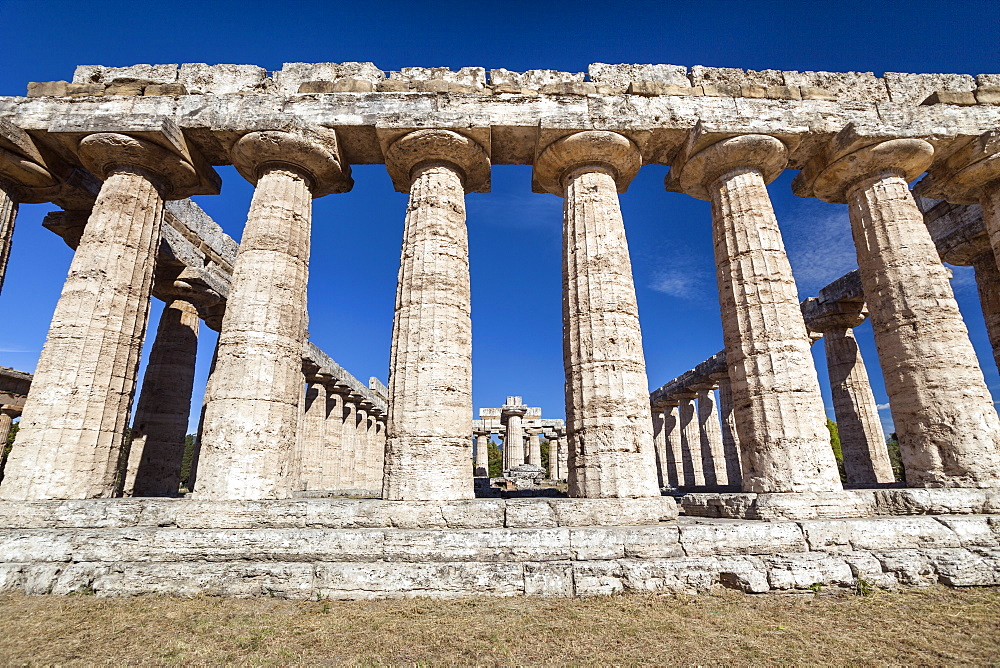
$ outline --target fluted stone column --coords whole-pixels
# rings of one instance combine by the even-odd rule
[[[867,371],[852,330],[864,321],[860,304],[842,304],[840,313],[832,313],[810,321],[810,328],[823,333],[831,393],[842,450],[847,482],[856,485],[865,485],[894,482],[894,476],[882,427]]]
[[[507,419],[506,432],[506,436],[504,440],[504,471],[521,465],[525,463],[524,432],[522,426],[522,417],[524,413],[523,411],[519,413],[509,413]]]
[[[658,407],[654,406],[651,410],[652,426],[655,452],[656,454],[656,465],[658,485],[662,488],[668,484],[668,474],[666,434],[664,428],[664,412],[662,406]]]
[[[972,260],[978,292],[995,364],[1000,370],[1000,271],[997,264],[996,255],[991,251],[979,255]]]
[[[559,480],[563,480],[567,479],[569,470],[568,453],[568,443],[565,435],[560,435],[557,439],[558,467],[559,467]]]
[[[18,203],[13,196],[13,187],[5,181],[0,178],[0,291],[1,293],[10,252],[16,217],[18,209]]]
[[[564,366],[566,371],[566,401],[569,456],[569,495],[576,497],[635,497],[658,496],[652,428],[649,418],[648,388],[633,278],[618,193],[625,191],[641,164],[640,152],[628,138],[609,131],[584,131],[564,137],[547,146],[536,161],[534,176],[536,189],[564,197],[563,263]]]
[[[241,138],[232,149],[233,165],[256,187],[233,270],[232,287],[222,325],[217,366],[207,402],[198,499],[248,499],[283,498],[290,495],[288,476],[291,451],[295,447],[302,376],[302,348],[306,335],[306,297],[313,198],[350,189],[349,169],[341,164],[334,131],[313,129],[306,134],[267,131],[250,133]]]
[[[684,486],[691,486],[700,487],[705,485],[705,476],[702,458],[700,432],[693,395],[680,397],[679,410],[679,427]]]
[[[324,426],[323,436],[324,440],[324,452],[322,460],[323,472],[321,488],[325,491],[341,489],[341,477],[344,455],[342,443],[343,439],[343,429],[344,409],[343,396],[334,391],[334,387],[331,382],[327,387],[327,399],[328,403],[327,416]]]
[[[727,373],[724,377],[716,379],[719,385],[719,415],[728,485],[742,486],[742,472],[739,447],[733,409],[731,386]]]
[[[698,387],[697,392],[697,405],[700,443],[705,484],[710,486],[717,485],[723,486],[729,484],[726,462],[719,415],[715,399],[715,393],[713,387]]]
[[[476,433],[474,471],[474,475],[481,477],[489,475],[489,458],[488,454],[489,438],[489,433],[481,433]]]
[[[384,475],[386,431],[385,415],[381,415],[373,419],[373,429],[369,432],[369,437],[373,450],[372,464],[373,474],[373,479],[369,489],[380,491]]]
[[[5,447],[12,427],[13,419],[20,413],[0,406],[0,453]]]
[[[489,189],[489,160],[484,150],[473,140],[449,130],[419,130],[399,138],[388,147],[385,158],[397,189],[409,192],[397,293],[390,366],[386,456],[383,498],[391,500],[473,499],[473,478],[467,474],[472,449],[468,436],[472,429],[471,358],[471,307],[464,193]]]
[[[292,487],[297,490],[310,491],[324,490],[324,471],[329,453],[327,449],[326,435],[328,416],[328,395],[327,384],[330,379],[321,375],[311,374],[306,379],[301,439],[296,443],[296,450],[293,455],[296,478]]]
[[[185,299],[175,299],[164,307],[151,350],[133,423],[132,438],[123,490],[123,496],[175,496],[179,493],[180,476],[194,383],[200,319],[195,306]]]
[[[680,415],[680,401],[674,401],[666,406],[664,413],[664,429],[666,449],[666,473],[668,483],[674,487],[685,486],[685,480],[683,450]]]
[[[104,181],[73,259],[25,405],[16,449],[11,452],[0,494],[4,500],[95,498],[112,496],[116,490],[116,470],[135,387],[138,365],[147,319],[156,249],[159,243],[164,198],[185,197],[201,190],[198,171],[185,159],[150,141],[114,133],[95,133],[80,140],[77,152],[87,168]]]
[[[201,447],[203,440],[203,436],[206,402],[208,393],[212,382],[218,357],[218,339],[213,350],[213,355],[209,367],[205,391],[201,408],[196,438],[187,485],[188,491],[193,492],[197,479],[198,465],[200,458]],[[206,321],[206,324],[212,325],[211,321]],[[220,327],[222,323],[217,323]]]
[[[370,446],[368,438],[369,420],[368,411],[372,404],[362,399],[357,402],[356,411],[356,426],[357,432],[355,446],[354,468],[355,472],[355,485],[357,489],[368,489],[369,473],[371,467],[370,452]]]
[[[797,177],[796,194],[814,196],[829,202],[848,203],[859,267],[909,487],[979,487],[1000,485],[1000,423],[943,265],[907,184],[930,166],[934,147],[921,139],[897,139],[886,141],[860,138],[849,127],[833,140],[826,155],[817,158]]]
[[[777,138],[761,135],[747,135],[722,139],[693,132],[685,149],[668,176],[668,185],[712,203],[713,233],[726,357],[743,464],[742,486],[745,492],[837,491],[842,489],[826,426],[826,416],[793,277],[765,184],[779,176],[787,161],[787,149]]]
[[[532,466],[541,467],[541,455],[539,431],[534,429],[528,431],[528,458],[527,463]]]
[[[343,413],[341,445],[343,455],[342,460],[340,481],[342,489],[357,489],[359,476],[357,469],[357,425],[358,419],[357,406],[353,397],[346,393],[343,397]]]

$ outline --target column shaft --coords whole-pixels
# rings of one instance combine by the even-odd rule
[[[680,415],[680,405],[676,404],[668,407],[664,414],[664,428],[666,448],[666,473],[668,483],[674,487],[680,487],[686,485],[685,478],[681,422]]]
[[[505,470],[519,466],[525,463],[524,433],[522,426],[522,417],[516,414],[508,416],[506,437],[504,441],[504,452]]]
[[[312,380],[305,387],[304,411],[302,423],[302,432],[295,455],[295,468],[297,476],[294,487],[299,490],[308,491],[324,490],[324,468],[329,455],[326,445],[327,403],[327,389],[324,382]]]
[[[834,328],[824,331],[824,341],[832,398],[838,427],[848,484],[869,484],[893,482],[894,476],[875,400],[865,366],[851,328]]]
[[[558,466],[559,470],[559,480],[563,480],[567,479],[569,470],[568,455],[568,443],[565,436],[560,436],[557,440]]]
[[[342,489],[341,479],[345,454],[343,448],[343,435],[344,405],[342,396],[328,388],[328,410],[323,432],[324,444],[324,453],[322,459],[323,474],[322,481],[322,490],[327,491]]]
[[[700,487],[705,485],[705,476],[702,458],[700,433],[696,413],[694,400],[690,398],[683,398],[679,405],[679,420],[684,486]]]
[[[476,434],[474,476],[489,476],[489,460],[488,456],[489,434]]]
[[[357,453],[357,423],[358,419],[356,403],[345,396],[344,401],[344,415],[342,426],[341,446],[343,454],[341,472],[341,488],[350,490],[358,489],[359,477],[357,467],[358,462]]]
[[[471,309],[464,190],[459,170],[444,163],[431,163],[415,168],[406,219],[397,293],[390,371],[385,480],[382,498],[393,500],[474,498],[472,477],[468,475],[472,413],[471,376]]]
[[[711,389],[702,389],[698,391],[697,403],[700,443],[705,481],[705,485],[728,485],[729,483],[719,415],[715,399],[715,392]]]
[[[909,487],[982,486],[1000,484],[1000,422],[944,269],[920,213],[903,177],[887,174],[862,180],[846,192],[861,276]]]
[[[994,253],[986,252],[974,259],[973,263],[976,281],[981,307],[984,317],[989,340],[992,348],[994,362],[1000,370],[1000,273]],[[1000,234],[997,241],[1000,242]]]
[[[742,481],[741,460],[733,409],[731,386],[728,377],[719,379],[719,415],[724,453],[727,478],[729,485],[741,486]]]
[[[112,496],[116,488],[116,470],[137,376],[137,370],[148,314],[153,268],[163,214],[163,201],[155,185],[142,173],[124,168],[112,172],[103,184],[70,267],[33,380],[22,418],[17,447],[10,455],[0,497],[7,500],[95,498]]]
[[[356,437],[354,451],[354,480],[356,489],[367,490],[370,476],[370,457],[368,437],[368,430],[369,418],[367,409],[359,405],[356,409]]]
[[[0,292],[2,292],[5,274],[11,248],[16,217],[18,210],[18,203],[13,197],[10,189],[0,180]]]
[[[825,413],[792,272],[761,172],[753,168],[731,170],[717,179],[711,187],[715,249],[726,354],[743,465],[743,490],[749,492],[835,491],[842,488],[825,424]]]
[[[541,467],[541,459],[540,438],[538,432],[533,430],[529,434],[528,443],[529,441],[528,454],[528,465]]]
[[[162,312],[144,376],[143,384],[133,421],[132,439],[123,492],[124,496],[175,496],[179,493],[180,476],[193,390],[200,321],[197,309],[189,302],[178,298],[166,305]]]
[[[664,428],[664,419],[663,410],[658,408],[653,408],[651,413],[653,434],[656,457],[656,465],[658,485],[662,488],[668,484],[668,478],[666,434]]]
[[[566,398],[569,451],[569,495],[579,497],[636,497],[660,495],[655,475],[655,455],[649,418],[648,389],[632,272],[615,179],[608,170],[598,167],[573,171],[565,177],[563,276],[564,363],[566,371]]]
[[[302,380],[302,348],[305,338],[306,304],[312,197],[307,179],[296,170],[273,167],[259,177],[233,271],[232,288],[220,333],[218,362],[207,402],[198,497],[204,499],[227,499],[283,498],[289,496],[288,473],[291,452],[295,445]]]

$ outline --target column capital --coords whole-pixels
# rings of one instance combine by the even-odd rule
[[[927,174],[914,188],[915,193],[922,196],[937,199],[943,199],[955,203],[968,204],[979,203],[986,189],[1000,181],[1000,130],[992,130],[972,139],[942,162],[929,169]]]
[[[827,146],[806,163],[800,174],[792,182],[793,193],[802,197],[814,197],[830,203],[847,203],[849,190],[865,180],[886,175],[900,176],[908,183],[927,170],[933,160],[934,148],[929,142],[918,138],[888,138],[868,136],[860,133],[853,125],[849,125],[831,139]]]
[[[815,298],[808,298],[802,305],[803,316],[808,329],[816,332],[825,333],[836,330],[852,329],[862,324],[867,317],[867,310],[863,301],[841,301],[829,303],[824,303]]]
[[[234,144],[231,154],[233,164],[242,176],[255,185],[264,173],[275,168],[291,169],[306,177],[313,199],[330,194],[348,192],[353,186],[349,165],[342,161],[336,131],[321,127],[311,127],[287,131],[272,130],[252,132],[243,136]]]
[[[711,185],[721,177],[734,171],[751,169],[759,172],[768,184],[780,175],[788,162],[788,147],[780,140],[769,135],[751,134],[730,136],[704,132],[699,125],[691,131],[685,144],[672,162],[671,168],[665,180],[665,188],[669,191],[683,192],[696,198],[704,200],[711,200]]]
[[[416,170],[424,166],[439,163],[448,164],[460,172],[465,192],[488,192],[490,188],[490,159],[482,145],[474,139],[453,130],[441,129],[424,129],[410,132],[392,141],[385,151],[386,166],[397,192],[409,192]]]
[[[95,132],[82,137],[77,145],[77,153],[84,166],[102,181],[107,180],[114,172],[124,170],[137,170],[145,174],[154,182],[164,199],[183,199],[194,194],[217,194],[219,190],[218,177],[213,170],[208,169],[215,178],[204,179],[194,164],[183,156],[152,141],[117,132]]]
[[[547,145],[539,154],[535,161],[533,175],[533,191],[546,192],[562,196],[565,191],[565,178],[571,173],[580,169],[607,170],[614,179],[618,193],[625,193],[631,181],[636,175],[642,163],[642,156],[637,146],[628,138],[615,132],[599,130],[586,130],[563,137]]]

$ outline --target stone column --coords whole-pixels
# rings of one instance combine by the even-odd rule
[[[0,178],[0,293],[2,290],[5,274],[10,252],[16,216],[18,209],[18,201],[13,197],[14,187]]]
[[[180,475],[193,391],[200,319],[196,308],[187,300],[178,297],[166,305],[162,312],[148,361],[133,423],[131,444],[123,489],[123,496],[177,496],[179,491]]]
[[[293,483],[293,489],[305,491],[325,490],[324,483],[324,471],[329,455],[327,448],[326,436],[328,416],[328,388],[329,377],[312,372],[307,375],[306,380],[301,437],[298,441],[293,456],[296,479]]]
[[[477,432],[476,435],[474,473],[475,476],[483,477],[489,475],[489,460],[488,456],[489,436],[489,432]]]
[[[291,453],[295,445],[302,377],[302,349],[306,336],[306,297],[311,225],[311,199],[351,188],[349,169],[341,164],[334,131],[323,128],[300,134],[285,132],[253,132],[242,137],[231,150],[234,166],[256,187],[233,270],[232,287],[222,325],[217,366],[207,402],[198,499],[252,499],[289,497],[288,471]]]
[[[374,427],[368,436],[373,444],[373,460],[372,458],[374,473],[373,484],[371,489],[376,490],[380,490],[384,475],[386,430],[385,414],[374,418]]]
[[[934,147],[920,139],[877,140],[858,137],[850,126],[833,140],[826,155],[815,158],[797,178],[795,194],[815,196],[829,202],[848,203],[862,281],[909,487],[979,487],[1000,485],[1000,423],[943,265],[907,184],[930,166]]]
[[[397,189],[409,192],[397,293],[390,365],[386,460],[382,497],[389,500],[474,499],[473,479],[468,474],[468,462],[471,457],[472,404],[471,383],[471,309],[464,193],[489,189],[489,158],[477,142],[449,130],[418,130],[396,140],[386,150],[386,163]]]
[[[741,486],[742,478],[741,460],[733,409],[731,386],[728,375],[717,379],[719,386],[719,415],[728,484],[732,486]]]
[[[7,440],[9,436],[13,420],[19,413],[19,412],[0,406],[0,453],[5,448]]]
[[[705,480],[705,484],[711,486],[724,486],[729,484],[726,462],[719,415],[716,404],[714,388],[710,386],[696,387],[700,446]]]
[[[1000,273],[994,253],[990,251],[977,256],[972,260],[978,292],[988,335],[991,345],[995,364],[1000,370]]]
[[[343,434],[344,405],[342,396],[336,392],[333,383],[328,383],[327,388],[327,397],[328,403],[327,416],[324,426],[323,475],[321,488],[325,491],[341,489],[341,474],[343,467],[344,454],[342,442]]]
[[[865,485],[894,482],[894,475],[868,374],[852,329],[864,321],[861,303],[841,303],[838,312],[809,320],[810,328],[823,334],[831,392],[848,484]]]
[[[701,450],[701,441],[698,421],[696,415],[696,409],[694,401],[695,395],[679,396],[679,427],[684,486],[692,487],[701,487],[705,485],[705,476]]]
[[[504,471],[521,465],[525,463],[524,433],[522,426],[522,417],[524,413],[523,411],[519,413],[512,413],[508,414],[506,430],[506,436],[504,440]]]
[[[654,406],[651,411],[653,434],[656,457],[656,465],[658,484],[661,488],[669,484],[668,473],[666,435],[664,428],[664,411],[662,406],[658,407]]]
[[[358,397],[356,408],[356,427],[357,431],[355,444],[354,457],[355,480],[356,488],[367,490],[370,476],[371,463],[370,458],[370,445],[368,439],[369,417],[368,411],[372,405],[362,397]]]
[[[80,140],[77,151],[86,168],[104,181],[73,259],[26,402],[16,448],[9,459],[0,495],[4,500],[103,498],[116,492],[117,466],[134,390],[147,318],[155,257],[160,238],[164,199],[211,191],[200,187],[199,172],[185,159],[151,141],[114,133],[95,133]]]
[[[678,400],[667,404],[664,413],[664,428],[666,452],[666,470],[667,482],[674,487],[680,487],[686,484],[685,479],[680,414],[680,404]]]
[[[569,457],[569,495],[576,497],[636,497],[659,496],[655,470],[655,456],[649,412],[648,387],[631,265],[618,195],[626,189],[642,162],[637,147],[623,135],[605,131],[584,131],[564,137],[547,146],[535,162],[535,189],[564,196],[563,265],[564,364],[566,372],[566,402]]]
[[[528,459],[527,463],[532,466],[541,467],[541,455],[539,431],[536,429],[528,430]]]
[[[711,201],[716,262],[725,349],[743,466],[742,486],[745,492],[822,492],[842,489],[826,426],[826,415],[792,273],[766,187],[786,167],[787,149],[780,140],[765,135],[746,135],[721,139],[695,129],[668,177],[668,187],[677,187],[695,197]]]
[[[342,457],[341,462],[341,474],[340,479],[341,489],[349,490],[358,489],[359,476],[357,468],[357,406],[353,397],[348,394],[343,394],[343,401],[344,409],[343,414],[341,444]]]

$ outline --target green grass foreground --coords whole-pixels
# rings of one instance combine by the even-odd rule
[[[357,602],[296,602],[273,599],[247,599],[147,597],[112,600],[84,595],[65,597],[0,596],[0,660],[5,665],[183,664],[314,665],[525,665],[862,664],[936,665],[962,663],[987,664],[1000,662],[1000,588],[954,590],[936,587],[892,593],[876,591],[866,596],[841,594],[748,596],[734,592],[697,596],[620,596],[578,599],[485,598],[445,601],[427,599]]]

